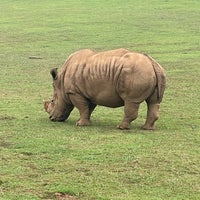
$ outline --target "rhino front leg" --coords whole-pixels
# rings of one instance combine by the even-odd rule
[[[124,117],[122,121],[117,127],[118,128],[123,130],[124,129],[129,129],[130,127],[130,123],[137,118],[138,114],[139,105],[138,103],[128,102],[130,101],[125,101],[124,110]]]
[[[77,126],[86,126],[90,125],[90,116],[95,107],[90,108],[90,105],[87,99],[78,94],[71,94],[70,97],[70,99],[73,105],[79,110],[80,118],[76,123]]]
[[[89,102],[89,118],[90,118],[92,113],[97,105],[92,103],[93,102]]]

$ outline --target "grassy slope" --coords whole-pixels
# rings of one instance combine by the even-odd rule
[[[0,152],[1,156],[0,165],[0,199],[53,199],[56,192],[63,192],[78,196],[79,199],[124,199],[128,200],[137,199],[200,199],[199,177],[200,173],[199,152],[200,131],[199,82],[199,27],[199,0],[185,1],[161,1],[155,0],[147,1],[118,1],[114,0],[106,1],[36,1],[25,0],[15,1],[1,0],[0,25],[0,36],[1,40],[0,53],[1,74],[0,85]],[[140,115],[129,131],[120,131],[114,128],[123,116],[123,108],[113,109],[98,107],[93,115],[93,123],[91,127],[79,128],[74,126],[78,113],[74,111],[67,123],[51,123],[44,112],[42,106],[42,99],[48,97],[52,92],[49,70],[55,66],[60,67],[71,52],[83,48],[91,48],[99,50],[110,49],[119,47],[125,47],[132,50],[148,53],[160,62],[167,71],[168,79],[168,85],[161,108],[161,116],[157,124],[157,130],[153,132],[145,132],[138,128],[144,123],[146,109],[144,103],[141,107]],[[29,59],[29,56],[37,56],[43,59]]]

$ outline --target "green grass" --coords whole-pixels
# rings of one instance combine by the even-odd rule
[[[170,1],[149,0],[139,1],[130,0],[122,1],[117,0],[101,1],[60,1],[46,0],[40,1],[22,0],[18,1],[10,0],[0,0],[0,64],[1,68],[0,91],[0,200],[61,199],[73,198],[83,200],[152,200],[171,200],[200,199],[200,129],[199,82],[200,70],[199,66],[200,48],[199,29],[200,25],[199,0],[188,1],[184,0]],[[162,105],[156,131],[141,131],[140,126],[145,122],[146,112],[145,104],[141,105],[138,119],[132,123],[130,131],[120,131],[115,128],[123,116],[123,108],[115,109],[97,107],[92,117],[92,126],[80,128],[75,126],[75,122],[78,117],[77,110],[73,111],[68,121],[64,123],[53,123],[48,120],[48,116],[43,109],[42,100],[52,96],[52,82],[49,72],[51,68],[56,67],[60,68],[69,54],[79,49],[90,48],[97,50],[112,49],[122,47],[132,50],[147,53],[155,58],[166,69],[167,77],[167,88]],[[29,59],[32,55],[43,59]]]

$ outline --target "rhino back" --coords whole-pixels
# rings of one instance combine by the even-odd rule
[[[118,62],[121,56],[117,55],[108,55],[97,54],[90,56],[86,59],[82,60],[77,63],[70,66],[71,69],[69,75],[67,72],[68,81],[70,78],[70,92],[80,93],[84,96],[89,99],[93,102],[97,104],[111,107],[115,107],[122,106],[123,102],[116,90],[117,81],[121,71],[122,65]],[[70,77],[69,79],[68,74]]]
[[[142,101],[151,92],[154,82],[154,80],[152,72],[151,63],[146,60],[143,60],[142,54],[131,53],[127,50],[123,49],[119,49],[113,51],[97,53],[91,52],[87,54],[76,55],[76,58],[73,57],[67,65],[66,70],[64,81],[66,92],[71,93],[78,93],[89,99],[93,102],[97,104],[111,107],[115,107],[122,106],[125,98],[137,99],[134,101]],[[150,74],[150,78],[148,78]]]

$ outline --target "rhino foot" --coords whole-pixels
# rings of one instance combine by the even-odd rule
[[[118,129],[125,130],[130,129],[130,123],[123,122],[117,126]]]
[[[76,122],[76,126],[89,126],[90,125],[90,121],[86,119],[80,119]]]
[[[141,128],[144,130],[154,130],[156,128],[153,126],[147,125],[143,125]]]

